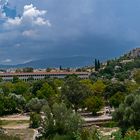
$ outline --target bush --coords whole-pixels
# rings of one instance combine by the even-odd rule
[[[108,127],[111,128],[119,126],[118,125],[116,122],[112,121],[109,122],[102,125],[104,127]]]
[[[30,116],[30,127],[33,128],[38,128],[40,125],[42,118],[41,120],[41,115],[36,113],[31,113]]]
[[[81,133],[81,139],[79,140],[102,140],[101,137],[100,133],[99,132],[96,128],[92,127],[94,128],[87,129],[89,128],[83,128],[82,132]]]
[[[121,131],[120,130],[112,134],[113,138],[114,136],[114,140],[140,140],[140,131],[133,130],[129,130],[125,133],[124,137]]]
[[[53,139],[54,140],[71,140],[71,137],[66,135],[60,135],[56,134]]]
[[[140,140],[140,131],[130,130],[128,130],[125,135],[124,140]]]

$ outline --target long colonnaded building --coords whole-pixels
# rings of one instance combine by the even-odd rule
[[[0,77],[5,81],[12,81],[14,76],[16,76],[21,80],[26,81],[30,78],[33,78],[35,80],[40,80],[46,78],[44,77],[57,78],[64,78],[69,75],[75,74],[76,75],[80,78],[85,79],[89,78],[90,74],[89,72],[31,72],[29,73],[0,73]]]

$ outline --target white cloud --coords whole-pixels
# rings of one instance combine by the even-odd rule
[[[1,62],[3,63],[9,63],[13,61],[10,59],[6,59]]]
[[[7,18],[7,20],[4,24],[4,27],[6,27],[6,29],[17,28],[17,26],[24,26],[28,27],[31,26],[29,27],[40,26],[44,25],[48,26],[51,26],[50,22],[48,22],[50,21],[46,19],[45,16],[47,12],[46,10],[38,10],[35,6],[34,8],[33,4],[29,4],[31,5],[25,5],[23,11],[23,13],[21,17],[15,17],[14,19],[10,18]]]
[[[22,63],[28,63],[34,60],[30,59],[28,60],[26,60]]]
[[[35,6],[34,8],[33,4],[29,4],[31,5],[25,5],[24,8],[23,17],[31,17],[31,18],[40,16],[44,16],[45,15],[47,11],[43,10],[38,10]]]
[[[47,24],[47,21],[40,17],[39,16],[36,20],[36,21],[33,22],[37,25],[43,25]]]
[[[17,17],[14,18],[16,19],[8,18],[6,23],[4,24],[8,27],[9,26],[17,26],[21,24],[21,18]]]
[[[36,31],[32,30],[26,30],[25,31],[24,30],[22,34],[23,36],[32,37],[36,35]]]

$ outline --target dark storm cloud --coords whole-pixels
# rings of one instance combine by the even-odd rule
[[[98,57],[104,59],[121,55],[124,52],[132,48],[136,47],[140,45],[140,27],[139,29],[140,21],[139,15],[140,11],[140,0],[131,1],[133,0],[40,0],[21,0],[9,0],[9,8],[12,8],[16,6],[17,15],[23,15],[23,7],[26,5],[33,4],[37,9],[42,10],[48,11],[44,18],[50,21],[52,27],[44,26],[37,26],[34,28],[30,25],[25,23],[17,27],[12,30],[5,29],[1,30],[0,37],[0,47],[2,55],[5,59],[10,58],[16,63],[20,63],[29,59],[37,59],[45,57],[57,57],[78,55]],[[10,51],[6,51],[8,47]]]

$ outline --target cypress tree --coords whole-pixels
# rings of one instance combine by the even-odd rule
[[[98,59],[98,65],[97,63],[98,67],[98,71],[100,68],[100,61]]]
[[[62,70],[62,66],[60,64],[59,70]]]
[[[95,61],[95,71],[98,71],[98,63],[96,58]]]

